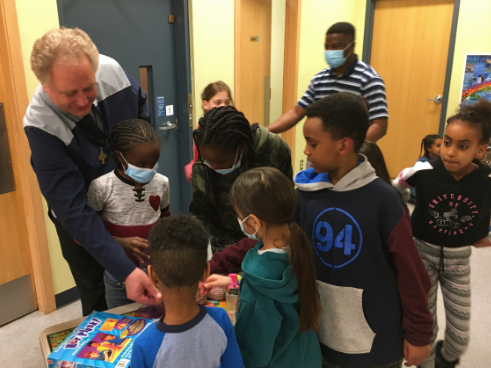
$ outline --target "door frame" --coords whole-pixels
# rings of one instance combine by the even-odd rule
[[[285,27],[284,54],[283,86],[282,97],[282,112],[283,114],[297,104],[298,87],[299,51],[300,32],[301,0],[286,0]],[[239,88],[239,80],[238,75],[240,56],[240,13],[239,0],[235,0],[234,7],[234,90],[234,95],[236,100],[240,98],[238,94]],[[295,150],[296,128],[295,126],[281,134],[281,138],[287,143],[290,148],[291,152],[292,165],[294,166],[295,160]]]
[[[173,52],[174,66],[174,81],[176,104],[175,113],[178,126],[178,133],[180,156],[179,170],[180,186],[180,202],[181,212],[189,214],[189,204],[192,198],[192,188],[185,175],[184,166],[192,160],[193,156],[193,140],[192,135],[193,127],[192,104],[191,53],[191,43],[189,21],[189,4],[187,0],[170,0],[171,12],[174,16],[174,21],[172,29]]]
[[[55,311],[56,307],[44,213],[41,194],[37,179],[30,163],[30,148],[23,127],[23,117],[29,103],[24,68],[15,0],[2,0],[0,4],[0,55],[5,74],[5,82],[8,98],[8,109],[13,121],[12,138],[13,144],[10,149],[16,152],[19,162],[15,169],[19,174],[20,182],[16,183],[17,190],[21,191],[23,206],[27,228],[35,296],[35,301],[38,309],[45,314]]]
[[[454,4],[451,29],[448,51],[447,61],[442,104],[439,128],[439,133],[441,137],[444,132],[446,121],[446,114],[448,106],[448,101],[450,85],[454,56],[456,37],[461,0],[454,0]],[[375,5],[376,0],[367,0],[366,7],[363,50],[362,59],[365,63],[370,64],[373,33],[373,29]]]
[[[285,29],[284,54],[283,88],[282,105],[282,113],[285,113],[298,103],[298,83],[299,61],[300,40],[301,10],[302,0],[286,0]],[[296,126],[280,134],[281,138],[287,143],[291,151],[292,166],[295,167]]]

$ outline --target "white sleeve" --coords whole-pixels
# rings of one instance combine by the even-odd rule
[[[89,187],[87,194],[88,200],[88,205],[98,212],[102,211],[104,207],[103,198],[103,187],[96,178],[95,180],[93,180]]]

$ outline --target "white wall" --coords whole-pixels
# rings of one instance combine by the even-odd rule
[[[194,127],[203,113],[201,106],[201,94],[204,88],[210,83],[220,80],[226,83],[233,92],[234,88],[234,0],[188,0],[190,7],[190,22],[192,73],[192,85],[194,96],[194,117],[195,115]]]
[[[35,40],[43,35],[48,30],[59,27],[58,13],[56,0],[16,0],[16,6],[21,44],[28,95],[30,99],[39,83],[30,67],[30,56]],[[46,201],[43,199],[46,226],[53,281],[55,295],[76,286],[67,263],[63,258],[57,234],[54,225],[47,215],[47,208]]]
[[[324,49],[325,35],[328,28],[333,24],[337,22],[344,21],[352,23],[355,27],[356,31],[356,46],[355,50],[361,60],[363,48],[366,0],[302,0],[301,13],[299,60],[298,91],[298,99],[302,96],[306,90],[313,76],[320,71],[327,67],[324,57]],[[300,168],[300,161],[305,159],[303,152],[305,145],[305,141],[303,135],[303,121],[296,125],[296,136],[295,153],[294,172],[298,172]]]

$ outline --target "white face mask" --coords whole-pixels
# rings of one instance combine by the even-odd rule
[[[225,169],[214,170],[217,173],[223,175],[229,174],[230,173],[241,166],[241,161],[243,154],[243,152],[240,153],[240,157],[238,156],[239,150],[239,148],[238,147],[236,154],[235,160],[233,165],[231,168]],[[203,160],[204,164],[211,168],[213,170],[213,169],[209,163],[205,160]]]
[[[238,222],[242,231],[248,238],[256,240],[259,240],[256,236],[257,233],[259,229],[258,229],[253,233],[255,234],[250,234],[244,229],[243,224],[250,216],[250,215],[243,220],[242,221],[237,217]]]

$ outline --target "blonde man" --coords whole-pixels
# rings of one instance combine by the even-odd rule
[[[116,240],[106,231],[99,215],[87,205],[87,189],[92,180],[115,169],[115,163],[109,159],[109,134],[114,125],[122,120],[138,118],[148,120],[150,114],[145,95],[138,84],[115,60],[100,54],[88,35],[80,29],[61,28],[49,31],[35,42],[31,56],[31,68],[40,82],[26,112],[24,119],[24,127],[32,152],[31,161],[42,192],[48,203],[50,217],[54,223],[60,240],[63,256],[67,260],[81,296],[83,312],[86,316],[93,310],[106,310],[103,274],[105,268],[118,279],[120,288],[124,281],[129,299],[144,303],[155,303],[161,296],[145,274],[134,265],[124,253],[122,245],[132,244],[142,248],[148,247],[145,240],[137,238],[120,238]]]

